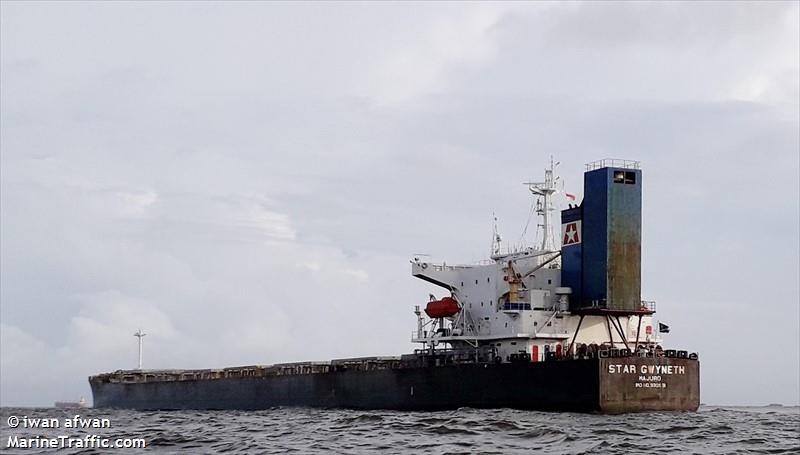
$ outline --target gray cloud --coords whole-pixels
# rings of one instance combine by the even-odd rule
[[[800,40],[797,3],[356,5],[352,4],[27,4],[3,2],[0,29],[1,146],[0,399],[3,405],[43,405],[89,393],[86,375],[135,365],[135,328],[145,328],[145,365],[152,367],[203,367],[407,352],[414,321],[410,310],[434,290],[410,277],[407,261],[411,253],[428,253],[451,262],[480,260],[487,256],[492,212],[499,214],[504,237],[517,240],[531,204],[521,182],[539,175],[550,154],[555,155],[568,190],[581,194],[582,164],[607,155],[642,160],[645,174],[644,295],[659,302],[659,316],[673,327],[670,343],[700,350],[703,361],[703,401],[711,403],[798,403],[798,151],[800,147]]]

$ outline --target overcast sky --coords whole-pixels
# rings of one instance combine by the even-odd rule
[[[483,260],[488,254],[494,211],[505,239],[519,240],[531,201],[521,181],[540,177],[552,153],[569,192],[581,195],[583,163],[607,156],[643,162],[643,298],[657,301],[658,318],[673,327],[666,344],[701,352],[703,402],[714,404],[798,404],[800,302],[798,228],[800,125],[800,12],[797,2],[414,4],[299,3],[17,3],[0,3],[0,204],[0,405],[43,405],[90,396],[88,375],[136,366],[136,328],[145,329],[145,368],[228,366],[410,352],[415,306],[440,290],[410,276],[410,255],[422,252],[449,263]]]

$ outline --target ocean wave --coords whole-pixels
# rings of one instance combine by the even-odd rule
[[[743,408],[707,407],[696,413],[645,413],[611,416],[594,414],[550,413],[502,409],[486,410],[465,408],[446,412],[418,412],[329,410],[298,408],[279,408],[263,411],[215,411],[140,412],[125,410],[80,410],[85,417],[109,417],[113,428],[96,430],[96,434],[105,437],[143,437],[150,448],[140,452],[125,450],[118,453],[283,453],[292,452],[305,454],[420,453],[425,454],[466,453],[510,454],[535,452],[554,455],[577,454],[680,453],[715,454],[741,454],[750,453],[779,454],[800,453],[800,407]],[[2,408],[3,422],[11,415],[46,417],[74,414],[74,410]],[[5,443],[13,435],[30,437],[58,435],[56,430],[15,430],[0,424],[0,439]],[[103,453],[97,450],[66,449],[58,453]],[[7,449],[3,453],[34,453],[27,449]],[[74,430],[74,435],[89,434],[81,430]]]

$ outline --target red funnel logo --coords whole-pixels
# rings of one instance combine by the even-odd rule
[[[562,224],[562,245],[565,246],[581,243],[581,221],[576,221]]]

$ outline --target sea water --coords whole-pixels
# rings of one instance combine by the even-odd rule
[[[614,415],[533,412],[508,409],[487,410],[466,408],[439,412],[407,412],[279,408],[261,411],[194,411],[148,412],[123,410],[18,408],[2,408],[0,451],[4,454],[61,453],[336,453],[349,454],[372,453],[431,453],[435,454],[476,453],[499,454],[531,453],[554,454],[640,454],[667,453],[696,454],[800,454],[800,407],[773,406],[763,407],[737,407],[704,406],[697,412],[662,412]],[[56,447],[46,445],[56,441]]]

